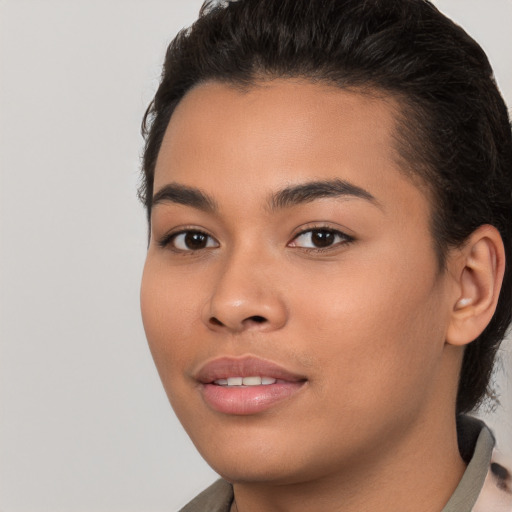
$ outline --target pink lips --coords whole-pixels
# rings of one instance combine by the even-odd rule
[[[225,357],[216,359],[207,363],[198,371],[196,378],[201,384],[200,389],[203,399],[209,407],[224,414],[241,415],[249,415],[261,412],[290,397],[302,388],[307,378],[288,371],[274,363],[250,356],[252,357],[235,358]],[[213,381],[235,377],[268,377],[277,380],[273,384],[246,386],[226,386],[217,384]]]

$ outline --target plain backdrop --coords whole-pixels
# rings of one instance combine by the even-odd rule
[[[139,314],[138,289],[145,254],[146,230],[144,213],[136,198],[142,141],[139,131],[141,117],[156,88],[166,45],[179,29],[192,23],[202,2],[198,0],[0,0],[0,477],[0,512],[127,512],[176,510],[216,477],[199,457],[170,409],[147,348]],[[487,49],[508,104],[512,105],[512,0],[438,0],[438,6],[466,28]],[[495,428],[502,451],[512,458],[512,380],[499,370],[495,379],[502,393],[502,406],[486,417]],[[502,368],[511,367],[510,342],[502,352]]]

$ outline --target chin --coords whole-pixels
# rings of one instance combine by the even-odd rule
[[[217,438],[203,444],[196,443],[197,448],[206,461],[222,478],[231,483],[253,483],[283,485],[295,484],[313,480],[332,471],[336,465],[344,465],[339,456],[332,458],[333,453],[326,453],[325,447],[319,446],[313,441],[310,447],[304,440],[304,436],[300,436],[301,440],[294,438],[288,432],[288,440],[281,435],[269,436],[256,436],[253,430],[252,435],[247,431],[244,439],[239,436],[233,435],[230,440]]]
[[[311,478],[307,473],[304,468],[296,468],[292,467],[294,461],[286,461],[286,465],[272,461],[262,460],[255,464],[250,464],[245,461],[215,461],[215,464],[209,462],[212,468],[224,479],[232,484],[251,483],[267,484],[271,483],[277,485],[300,483]]]
[[[219,429],[207,438],[192,436],[191,437],[201,455],[212,468],[223,478],[231,483],[252,482],[267,482],[284,483],[294,481],[296,473],[301,473],[308,465],[306,461],[309,457],[299,456],[297,450],[291,448],[292,443],[283,442],[283,436],[275,432],[270,437],[257,429],[248,429],[242,427],[236,431],[225,431],[225,435],[219,435]]]

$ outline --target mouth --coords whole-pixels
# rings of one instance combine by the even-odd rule
[[[304,386],[307,381],[306,377],[287,370],[279,365],[269,361],[250,356],[241,358],[224,357],[213,360],[201,367],[196,376],[202,397],[207,406],[220,413],[231,415],[250,415],[262,412],[292,398]]]

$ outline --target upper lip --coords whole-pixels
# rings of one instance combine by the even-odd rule
[[[227,356],[217,358],[207,362],[201,366],[195,375],[196,380],[204,384],[210,383],[220,379],[225,379],[229,377],[249,377],[253,376],[270,377],[276,379],[294,382],[307,380],[305,376],[292,372],[273,362],[252,356],[236,357],[231,357]]]

